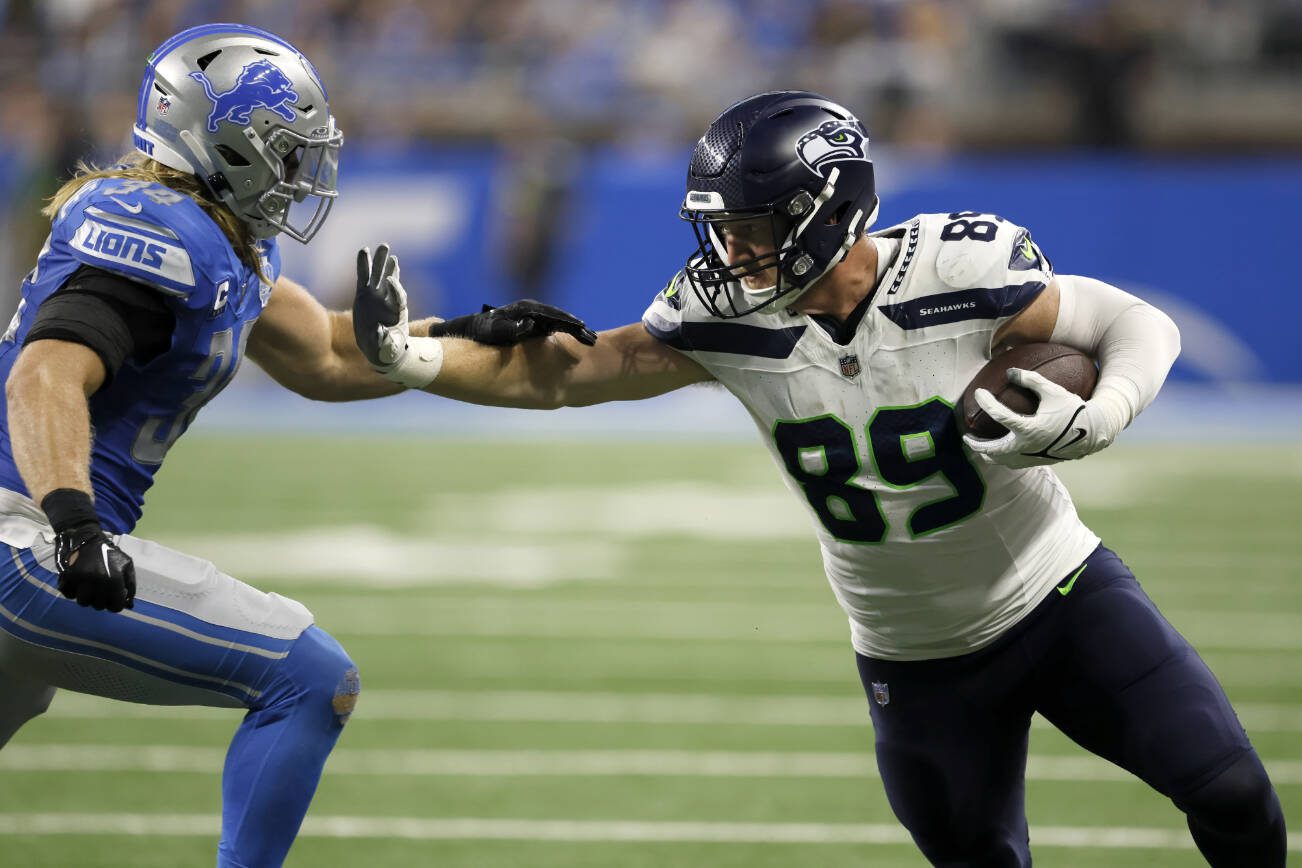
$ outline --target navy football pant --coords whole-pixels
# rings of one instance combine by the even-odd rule
[[[1024,804],[1024,780],[1031,715],[1038,712],[1080,745],[1138,776],[1185,811],[1195,841],[1211,866],[1284,866],[1286,839],[1283,815],[1274,789],[1219,683],[1186,640],[1163,618],[1123,562],[1102,545],[1091,554],[1068,594],[1053,591],[1030,615],[989,646],[971,654],[938,660],[899,662],[857,656],[875,730],[877,762],[891,807],[929,861],[940,866],[1030,866],[1031,860]]]
[[[0,748],[27,721],[45,711],[58,688],[148,704],[222,706],[247,710],[227,753],[222,776],[222,829],[216,862],[219,868],[273,868],[282,864],[302,822],[326,761],[355,703],[360,684],[354,663],[331,636],[311,624],[307,610],[242,584],[204,561],[135,537],[120,536],[117,542],[135,561],[138,591],[134,608],[117,614],[82,607],[58,594],[52,547],[45,541],[28,550],[0,543]],[[130,814],[130,804],[117,807]]]

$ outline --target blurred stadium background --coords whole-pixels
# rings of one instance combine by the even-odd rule
[[[387,239],[398,250],[415,312],[454,315],[526,295],[562,304],[601,328],[633,321],[686,256],[691,235],[675,218],[690,143],[725,104],[764,87],[815,88],[856,109],[873,135],[885,226],[920,211],[989,210],[1030,227],[1060,272],[1096,275],[1155,301],[1181,324],[1185,351],[1164,394],[1117,447],[1063,471],[1087,521],[1119,551],[1222,678],[1274,775],[1293,825],[1302,829],[1302,342],[1302,294],[1291,265],[1302,201],[1302,5],[1295,0],[808,0],[291,0],[244,2],[0,1],[0,308],[9,309],[47,229],[35,212],[81,155],[105,162],[125,151],[143,57],[177,28],[234,19],[287,36],[319,65],[346,136],[338,208],[310,249],[284,242],[286,269],[337,308],[349,301],[354,248]],[[697,388],[643,404],[542,414],[465,407],[420,395],[355,406],[318,406],[276,390],[250,364],[175,449],[148,502],[141,533],[214,560],[230,573],[305,601],[360,661],[366,687],[290,865],[920,866],[887,807],[871,763],[871,734],[839,611],[825,588],[807,519],[782,487],[742,412],[715,389]],[[221,753],[235,722],[226,712],[138,708],[64,694],[0,756],[0,864],[20,866],[170,866],[210,864]],[[1028,802],[1038,859],[1049,866],[1198,865],[1174,808],[1043,727],[1033,733]]]

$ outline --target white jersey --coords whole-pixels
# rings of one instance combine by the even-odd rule
[[[872,658],[908,660],[956,656],[986,645],[1025,616],[1100,543],[1080,521],[1068,493],[1050,468],[1009,469],[969,452],[962,443],[954,410],[965,387],[989,358],[994,331],[1033,300],[1052,279],[1051,266],[1025,230],[990,214],[925,214],[873,235],[896,240],[898,251],[886,269],[861,321],[843,346],[814,318],[791,311],[760,311],[732,321],[710,316],[681,274],[657,296],[642,319],[650,334],[695,359],[747,407],[790,488],[805,502],[817,529],[829,583],[849,618],[854,649]]]

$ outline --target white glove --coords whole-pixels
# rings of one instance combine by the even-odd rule
[[[1009,382],[1036,392],[1041,400],[1034,415],[1020,415],[1001,403],[986,389],[977,389],[974,396],[978,404],[994,421],[1008,428],[1008,434],[996,439],[982,439],[966,434],[963,440],[972,451],[983,455],[1004,466],[1022,468],[1081,458],[1105,448],[1114,440],[1121,426],[1113,424],[1114,415],[1099,401],[1087,401],[1034,371],[1012,368],[1008,370]]]
[[[409,318],[406,293],[400,282],[397,256],[391,255],[387,244],[380,244],[373,260],[369,248],[360,249],[357,260],[357,284],[353,310],[353,323],[355,339],[364,356],[376,371],[392,381],[413,388],[422,388],[432,382],[441,370],[443,358],[442,343],[436,338],[412,338],[409,334]]]

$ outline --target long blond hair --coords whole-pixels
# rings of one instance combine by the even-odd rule
[[[85,184],[98,179],[119,178],[157,183],[190,197],[204,210],[219,227],[242,261],[255,270],[261,279],[265,280],[255,242],[244,223],[222,204],[212,199],[209,192],[197,176],[167,166],[134,150],[123,157],[113,167],[103,168],[81,161],[77,163],[73,177],[63,184],[40,212],[52,220],[58,212]]]

